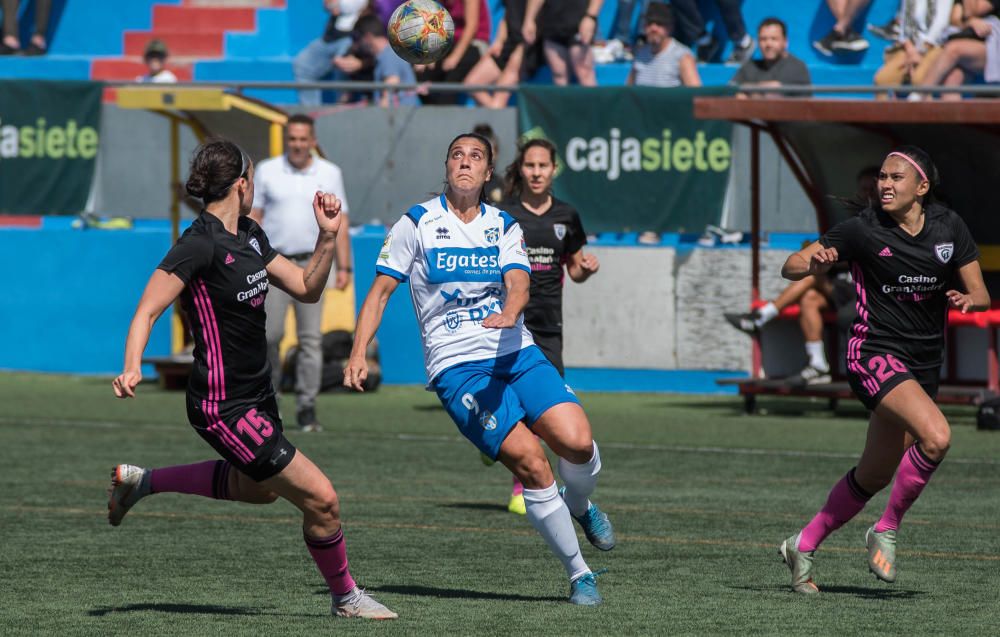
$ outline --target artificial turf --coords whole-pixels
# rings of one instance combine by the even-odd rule
[[[852,466],[864,442],[864,412],[852,406],[834,414],[809,401],[762,401],[769,414],[745,416],[737,398],[640,394],[583,394],[605,466],[594,499],[612,518],[620,544],[609,554],[596,551],[580,536],[590,566],[608,571],[598,579],[606,603],[596,608],[571,607],[563,570],[525,518],[506,512],[510,475],[501,467],[484,468],[475,449],[460,437],[433,395],[414,387],[384,387],[371,395],[323,394],[317,411],[327,430],[314,435],[289,431],[289,438],[326,472],[339,492],[352,572],[360,584],[401,616],[393,622],[330,618],[328,593],[302,542],[298,512],[288,503],[256,506],[169,494],[143,500],[117,529],[107,525],[105,491],[111,466],[121,462],[157,467],[214,458],[214,453],[186,424],[183,395],[143,384],[136,400],[114,400],[108,378],[0,373],[4,412],[0,417],[0,458],[4,487],[0,494],[0,633],[62,635],[267,634],[547,635],[674,634],[996,634],[1000,560],[1000,432],[977,432],[969,407],[946,410],[953,427],[952,451],[900,529],[897,584],[878,583],[867,571],[862,535],[887,502],[887,490],[824,544],[817,556],[819,596],[803,597],[789,593],[788,572],[775,553],[779,542],[802,526],[823,502],[831,485]]]

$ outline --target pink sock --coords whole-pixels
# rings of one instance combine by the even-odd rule
[[[804,552],[814,551],[826,537],[860,512],[864,507],[871,496],[860,487],[854,477],[855,469],[852,468],[832,489],[824,506],[808,524],[802,529],[799,539],[798,550]]]
[[[321,574],[327,582],[332,594],[342,596],[352,591],[356,585],[348,569],[348,561],[342,528],[332,536],[324,538],[314,538],[304,534],[305,543]]]
[[[218,499],[230,499],[228,482],[232,464],[222,460],[212,460],[193,464],[153,469],[151,473],[151,493],[178,493],[189,494]]]
[[[523,494],[523,486],[520,482],[516,476],[512,476],[513,480],[512,495],[514,496]]]
[[[919,444],[914,444],[905,452],[898,468],[888,504],[882,516],[875,526],[875,531],[897,530],[903,516],[920,494],[939,465],[928,459],[919,448]]]

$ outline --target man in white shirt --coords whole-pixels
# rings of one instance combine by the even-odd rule
[[[318,233],[311,205],[316,190],[334,194],[341,200],[344,214],[349,211],[341,171],[335,164],[313,154],[317,144],[313,119],[305,115],[293,115],[288,120],[285,131],[285,154],[261,162],[256,166],[254,199],[251,217],[261,224],[273,248],[287,258],[304,267],[312,256]],[[276,391],[280,391],[282,374],[279,345],[284,336],[285,319],[289,304],[294,307],[299,347],[296,368],[296,396],[298,425],[304,431],[320,431],[321,427],[316,419],[315,401],[320,388],[322,364],[321,329],[323,303],[308,304],[296,301],[283,291],[270,287],[266,299],[268,357],[272,368],[272,381]],[[336,289],[345,289],[350,282],[352,273],[349,234],[343,224],[336,243]]]

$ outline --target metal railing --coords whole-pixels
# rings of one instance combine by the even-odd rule
[[[228,89],[240,94],[250,90],[322,90],[352,92],[366,92],[385,91],[391,94],[399,92],[434,93],[460,93],[500,91],[518,93],[524,85],[515,85],[499,87],[495,85],[470,85],[458,83],[392,83],[361,81],[334,81],[312,82],[277,81],[196,81],[167,84],[154,84],[130,81],[107,81],[107,85],[113,87],[153,87],[161,89],[168,87],[189,88],[219,88]],[[845,94],[884,95],[895,98],[904,94],[936,94],[955,93],[981,98],[1000,98],[1000,85],[963,85],[958,87],[899,85],[884,86],[868,85],[789,85],[777,87],[763,87],[755,85],[740,85],[732,87],[737,91],[748,94],[776,94],[789,97]]]

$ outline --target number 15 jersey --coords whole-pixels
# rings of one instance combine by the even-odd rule
[[[446,196],[442,195],[412,208],[395,224],[386,238],[377,260],[376,271],[404,282],[409,280],[411,296],[421,332],[427,376],[432,381],[443,370],[459,363],[492,359],[518,351],[534,343],[520,315],[512,328],[483,328],[482,322],[488,314],[502,312],[508,294],[502,277],[510,270],[519,268],[530,275],[530,267],[520,226],[512,216],[492,206],[480,203],[480,215],[466,224],[447,208]]]

